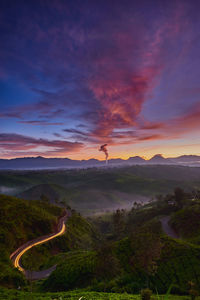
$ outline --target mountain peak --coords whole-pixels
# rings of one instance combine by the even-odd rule
[[[166,159],[161,155],[163,154],[157,154],[153,156],[150,160],[151,161],[163,161]]]
[[[134,162],[144,162],[145,160],[139,156],[132,156],[134,157],[129,157],[128,161],[131,162],[129,161]]]

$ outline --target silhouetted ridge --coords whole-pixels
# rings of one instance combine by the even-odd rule
[[[131,157],[126,160],[120,158],[112,159],[108,160],[108,165],[105,165],[105,161],[100,161],[97,159],[92,158],[88,160],[74,160],[67,158],[46,158],[41,156],[35,157],[29,157],[10,159],[0,159],[0,169],[40,169],[63,168],[77,168],[100,167],[108,167],[133,165],[142,164],[174,164],[174,165],[178,164],[196,166],[200,166],[200,156],[194,155],[185,155],[173,158],[165,158],[160,154],[155,154],[151,159],[147,160],[144,159],[139,156],[135,156]]]

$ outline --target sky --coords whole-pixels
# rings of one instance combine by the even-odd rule
[[[73,159],[104,159],[104,153],[98,151],[102,144],[108,143],[109,158],[126,158],[137,155],[147,158],[159,153],[167,157],[193,154],[200,155],[200,20],[199,15],[200,5],[199,1],[133,0],[38,0],[30,1],[1,0],[0,7],[0,158],[11,158],[33,156],[56,157],[67,157]]]

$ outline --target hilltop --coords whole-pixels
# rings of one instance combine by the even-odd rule
[[[131,208],[134,202],[145,204],[153,199],[156,195],[170,193],[178,186],[184,186],[185,190],[190,191],[195,188],[200,188],[200,168],[171,165],[156,165],[151,164],[147,165],[137,165],[118,168],[96,168],[73,170],[10,171],[1,171],[0,174],[1,189],[6,193],[14,195],[29,200],[35,200],[47,197],[51,203],[63,205],[67,204],[85,215],[97,213],[104,213],[107,211],[112,211],[118,208]]]
[[[65,169],[82,168],[101,167],[105,167],[105,161],[101,161],[97,159],[92,158],[87,160],[74,160],[67,158],[47,158],[40,156],[36,157],[28,157],[9,159],[0,159],[0,169],[19,169],[23,170],[30,169]],[[118,167],[134,165],[155,164],[179,165],[200,166],[200,156],[194,155],[185,155],[177,157],[171,158],[165,158],[160,154],[155,154],[150,160],[146,159],[146,160],[139,156],[134,156],[127,159],[123,159],[119,158],[113,159],[108,160],[108,164],[106,167]]]

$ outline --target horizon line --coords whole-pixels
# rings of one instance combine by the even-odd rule
[[[75,161],[88,161],[93,159],[99,161],[105,161],[105,159],[100,159],[92,157],[87,159],[81,158],[83,159],[72,159],[68,157],[50,157],[39,155],[35,155],[37,156],[32,156],[14,157],[8,158],[0,157],[0,160],[8,160],[19,159],[32,158],[36,158],[53,159],[67,159]],[[162,154],[157,154],[159,153],[155,154],[149,158],[147,158],[143,156],[138,155],[132,156],[127,157],[129,158],[113,157],[109,158],[108,161],[113,159],[113,160],[118,159],[125,160],[129,160],[127,159],[138,157],[146,161],[150,160],[155,157],[158,156],[159,156],[165,159],[170,159],[177,158],[183,156],[200,156],[200,154],[184,154],[176,156],[165,156]]]

